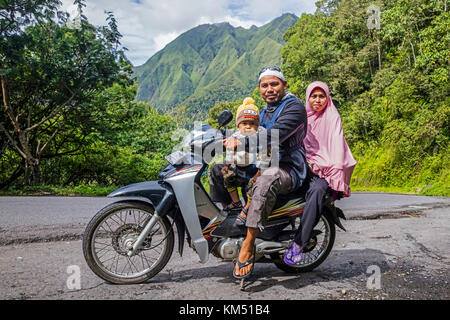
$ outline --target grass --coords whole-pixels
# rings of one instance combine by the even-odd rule
[[[120,187],[118,186],[81,185],[73,187],[67,187],[44,185],[39,185],[35,186],[28,186],[21,188],[11,188],[7,190],[0,190],[0,196],[105,196]],[[367,186],[351,185],[351,192],[377,192],[392,193],[410,195],[433,196],[439,196],[450,197],[450,187],[442,184],[436,184],[420,187],[397,187],[375,186]],[[208,193],[209,191],[209,186],[207,176],[203,176],[201,180],[202,184]]]
[[[393,193],[400,194],[415,195],[419,195],[419,192],[411,188],[388,187],[382,186],[355,186],[351,185],[351,191],[354,192],[376,192]]]
[[[109,186],[87,185],[81,185],[73,187],[67,187],[44,185],[38,185],[36,186],[26,186],[19,189],[15,188],[11,188],[7,190],[0,190],[0,196],[105,196],[118,188],[118,186]]]
[[[365,186],[351,185],[351,192],[378,192],[391,193],[411,195],[432,196],[437,196],[450,197],[450,187],[445,185],[439,184],[433,185],[427,185],[420,187],[412,187],[404,186],[406,187],[387,186]]]

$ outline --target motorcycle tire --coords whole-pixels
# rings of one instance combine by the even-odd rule
[[[91,270],[99,277],[113,284],[132,284],[141,283],[157,275],[167,264],[173,252],[174,244],[174,233],[171,225],[167,217],[160,217],[142,246],[133,256],[128,257],[126,244],[133,243],[155,212],[151,206],[135,202],[117,202],[108,205],[99,211],[91,220],[87,226],[83,235],[82,247],[85,259]],[[157,257],[154,263],[149,262],[154,260],[147,255],[157,252]],[[128,268],[131,272],[123,272]],[[159,253],[155,248],[162,249]]]
[[[319,254],[316,258],[310,261],[307,261],[307,258],[314,250],[317,245],[317,240],[316,236],[312,237],[309,246],[313,246],[312,248],[308,248],[304,251],[302,261],[303,263],[294,266],[288,265],[284,263],[283,259],[285,252],[271,254],[270,256],[276,266],[280,269],[288,273],[296,273],[310,272],[321,264],[328,256],[331,251],[334,244],[336,232],[335,225],[333,221],[327,213],[323,213],[321,217],[318,225],[322,222],[324,226],[324,232],[319,233],[325,233],[324,238],[325,236],[326,242],[323,249],[322,247]],[[316,230],[317,224],[316,226],[314,230]],[[314,240],[316,242],[314,245]]]

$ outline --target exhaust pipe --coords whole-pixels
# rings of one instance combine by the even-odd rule
[[[276,242],[262,241],[256,245],[256,253],[259,255],[269,254],[276,253],[282,250],[286,250],[290,248],[291,243],[290,241]]]

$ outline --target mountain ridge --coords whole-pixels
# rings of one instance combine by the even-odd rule
[[[250,94],[256,86],[256,75],[261,66],[281,63],[281,49],[284,44],[283,35],[285,31],[296,23],[298,17],[290,13],[286,13],[266,24],[260,27],[252,26],[247,29],[240,27],[234,27],[228,22],[212,24],[202,24],[183,33],[150,58],[142,65],[133,68],[138,81],[138,87],[137,100],[150,102],[158,111],[165,112],[177,106],[185,105],[194,113],[199,113],[203,114],[218,101],[236,100]]]

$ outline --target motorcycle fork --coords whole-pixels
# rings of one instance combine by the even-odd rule
[[[130,257],[135,254],[138,248],[140,248],[143,243],[147,237],[150,233],[151,230],[156,223],[157,221],[160,217],[157,213],[156,211],[155,211],[149,222],[146,224],[143,230],[140,234],[137,239],[131,247],[131,243],[128,253],[127,253],[129,257]]]

